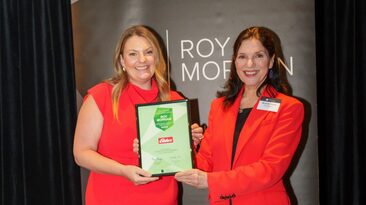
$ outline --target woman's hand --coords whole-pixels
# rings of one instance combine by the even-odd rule
[[[203,138],[203,128],[201,127],[196,123],[195,123],[191,125],[191,129],[193,142],[195,147],[200,143]]]
[[[136,166],[130,165],[125,165],[123,169],[123,174],[125,177],[136,185],[140,185],[149,183],[155,181],[159,179],[159,177],[151,177],[151,174],[144,170]]]
[[[208,187],[207,177],[207,173],[203,171],[196,169],[193,169],[189,170],[176,173],[175,175],[175,179],[178,181],[182,182],[200,189],[203,189]]]

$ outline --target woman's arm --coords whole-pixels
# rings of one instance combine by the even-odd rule
[[[239,166],[232,170],[228,171],[210,172],[211,171],[206,172],[196,169],[184,171],[176,174],[175,176],[177,180],[198,188],[208,188],[213,201],[222,200],[220,196],[227,195],[233,195],[238,196],[262,190],[267,188],[280,181],[287,169],[291,161],[293,155],[296,149],[301,136],[301,130],[304,112],[302,104],[297,104],[292,106],[283,113],[276,124],[275,129],[270,140],[268,142],[261,158],[257,161],[250,164]],[[202,169],[203,166],[198,168]]]
[[[235,169],[228,171],[207,173],[209,191],[213,200],[220,200],[220,196],[234,194],[237,196],[255,192],[258,191],[269,188],[280,181],[287,170],[301,137],[304,112],[302,103],[296,103],[289,106],[282,112],[277,121],[273,126],[275,127],[273,131],[266,131],[266,128],[263,128],[261,134],[270,134],[271,136],[265,147],[263,154],[257,161],[250,164],[242,165],[238,165]]]
[[[97,105],[92,96],[88,96],[81,107],[78,118],[74,138],[74,144],[73,151],[75,160],[78,165],[86,168],[92,171],[105,174],[109,174],[123,176],[127,178],[135,184],[144,184],[159,179],[156,177],[150,177],[151,175],[138,167],[130,165],[125,165],[118,163],[118,162],[103,156],[97,152],[97,149],[100,138],[103,125],[103,117]]]

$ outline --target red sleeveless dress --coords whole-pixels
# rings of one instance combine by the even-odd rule
[[[119,105],[119,122],[113,118],[111,95],[112,93],[112,86],[107,83],[101,83],[88,90],[88,94],[93,97],[104,119],[103,127],[97,151],[102,155],[126,165],[138,165],[139,162],[137,154],[133,152],[132,147],[133,141],[137,136],[135,104],[155,102],[158,94],[158,89],[155,81],[153,81],[151,90],[144,90],[129,83],[121,94]],[[86,192],[86,205],[147,205],[175,205],[179,202],[177,200],[178,190],[177,183],[173,176],[162,177],[157,181],[144,185],[135,185],[124,177],[112,175],[95,173],[91,171],[89,177]],[[183,99],[177,92],[171,92],[171,100]]]

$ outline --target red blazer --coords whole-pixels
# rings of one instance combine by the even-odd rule
[[[259,100],[255,105],[249,115],[239,136],[235,157],[231,169],[231,158],[234,132],[240,101],[243,91],[243,89],[232,106],[226,110],[223,109],[223,98],[216,99],[212,102],[208,122],[208,126],[198,154],[196,158],[198,168],[208,172],[208,184],[210,204],[229,204],[229,199],[231,199],[234,205],[241,204],[270,205],[283,205],[290,204],[289,198],[283,185],[282,178],[289,165],[300,140],[302,129],[302,124],[304,112],[302,103],[295,99],[275,91],[275,98],[280,99],[281,103],[277,112],[258,110],[257,107]],[[262,96],[270,97],[269,93],[265,91]]]

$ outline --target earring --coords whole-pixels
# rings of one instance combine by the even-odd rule
[[[273,73],[273,69],[271,68],[270,67],[268,75],[269,79],[272,79],[274,74]]]
[[[126,71],[125,67],[122,66],[122,70],[125,72]]]

